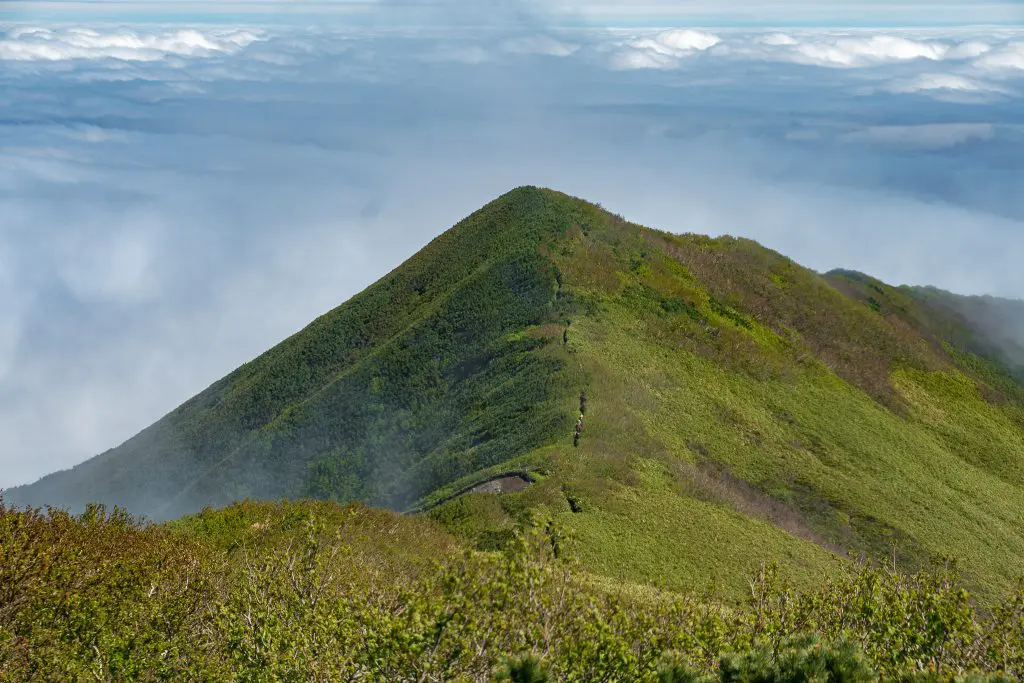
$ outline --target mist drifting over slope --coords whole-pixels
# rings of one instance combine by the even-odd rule
[[[554,18],[531,5],[496,2],[469,14],[466,2],[432,4],[428,30],[378,29],[335,23],[272,25],[258,19],[225,23],[119,23],[113,18],[54,22],[25,4],[0,30],[0,430],[0,487],[23,483],[118,444],[223,374],[376,280],[454,221],[515,185],[541,184],[594,200],[635,220],[669,230],[750,236],[820,271],[839,266],[860,269],[891,282],[930,284],[964,293],[1024,297],[1017,255],[1024,252],[1021,152],[1024,145],[1024,32],[1010,27],[958,29],[732,29],[680,24],[649,29],[568,28],[575,11]],[[394,1],[392,11],[424,10],[422,4]]]

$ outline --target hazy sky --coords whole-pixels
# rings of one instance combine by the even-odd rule
[[[543,5],[473,0],[288,3],[218,2],[216,16],[189,2],[8,2],[0,2],[0,487],[23,483],[116,445],[213,381],[376,280],[464,215],[517,184],[548,185],[598,202],[634,220],[664,229],[750,236],[820,271],[839,266],[861,269],[894,283],[933,284],[958,291],[1024,297],[1020,258],[1024,251],[1024,43],[1020,2],[562,2]]]
[[[190,21],[212,17],[252,20],[309,17],[342,17],[352,22],[367,19],[420,27],[426,22],[444,27],[465,20],[466,7],[471,4],[488,12],[469,12],[477,23],[494,24],[498,18],[511,9],[517,14],[545,15],[548,25],[635,26],[663,26],[683,23],[719,26],[811,25],[816,26],[912,26],[1000,24],[1019,26],[1024,19],[1024,0],[848,0],[844,2],[821,0],[552,0],[529,2],[525,0],[478,0],[474,3],[455,0],[218,0],[212,3],[207,0],[4,0],[0,9],[32,18],[92,18],[103,16],[135,20],[172,19]]]

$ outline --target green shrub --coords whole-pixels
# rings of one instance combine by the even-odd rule
[[[720,662],[720,679],[722,683],[865,683],[875,680],[876,675],[857,646],[848,641],[841,641],[831,646],[823,644],[818,637],[812,635],[784,641],[777,647],[764,645],[742,654],[725,655]]]
[[[748,603],[731,607],[707,598],[597,584],[572,561],[572,541],[547,519],[513,534],[500,552],[457,551],[425,522],[359,506],[340,508],[327,503],[241,504],[222,511],[209,510],[168,527],[143,524],[119,512],[92,507],[83,515],[4,508],[0,502],[0,681],[93,679],[115,681],[203,679],[249,681],[364,680],[411,681],[488,680],[501,673],[505,680],[687,682],[930,680],[1005,681],[1024,674],[1024,584],[1001,603],[980,611],[952,573],[908,575],[866,567],[852,576],[840,576],[811,591],[797,592],[784,584],[770,565],[753,577]],[[506,653],[531,653],[508,661]]]
[[[526,655],[517,658],[509,659],[500,666],[495,675],[495,681],[508,681],[512,683],[547,683],[550,679],[537,657],[532,655]]]

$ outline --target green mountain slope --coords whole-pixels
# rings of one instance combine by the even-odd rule
[[[561,360],[545,349],[543,341],[521,333],[531,326],[561,316],[557,271],[540,250],[563,236],[573,222],[565,201],[557,205],[538,192],[517,192],[497,200],[440,237],[390,275],[292,337],[224,378],[127,443],[71,470],[53,475],[26,489],[8,492],[10,501],[57,501],[77,508],[94,499],[124,505],[136,512],[163,517],[245,497],[269,498],[313,494],[401,507],[442,483],[550,441],[569,417],[560,395],[568,391]]]
[[[594,205],[548,190],[520,187],[467,218],[375,285],[203,392],[133,439],[71,470],[6,493],[9,503],[81,505],[96,499],[162,518],[237,499],[311,496],[422,510],[479,547],[500,546],[527,516],[545,511],[573,532],[586,567],[609,577],[699,589],[712,580],[737,593],[747,572],[760,560],[780,561],[788,578],[807,584],[848,557],[890,558],[907,568],[923,567],[939,555],[954,556],[981,595],[1005,588],[1024,555],[1024,390],[1021,378],[1022,303],[959,297],[932,289],[894,288],[854,272],[814,273],[748,240],[669,235],[628,223]],[[534,483],[521,492],[453,494],[510,471],[528,472]],[[586,420],[578,446],[572,445],[581,392],[585,394]]]

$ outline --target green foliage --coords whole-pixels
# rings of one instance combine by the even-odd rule
[[[220,670],[210,636],[213,625],[208,606],[215,596],[212,558],[200,546],[158,528],[144,527],[121,511],[92,506],[75,518],[61,511],[16,511],[5,508],[0,500],[0,680],[66,681],[71,680],[164,680],[220,677]]]
[[[513,683],[548,683],[549,677],[536,656],[526,655],[521,657],[509,659],[501,665],[495,675],[495,681],[509,681]]]
[[[720,682],[725,683],[866,683],[876,680],[876,675],[856,646],[847,641],[841,641],[833,646],[823,645],[818,637],[810,636],[786,641],[775,647],[764,645],[742,654],[725,655],[720,664]]]
[[[981,680],[984,673],[1012,677],[1024,674],[1024,585],[988,612],[977,609],[952,573],[909,575],[867,567],[804,592],[791,588],[770,565],[751,578],[749,600],[730,608],[711,598],[601,586],[575,564],[572,541],[552,521],[539,519],[499,553],[435,551],[443,535],[423,522],[355,506],[342,508],[321,502],[276,506],[246,504],[184,520],[170,528],[140,524],[120,513],[94,508],[82,516],[0,509],[0,680],[171,680],[306,681],[367,680],[408,681],[776,681]],[[418,550],[421,562],[408,557],[396,562],[394,545],[408,549],[407,536],[436,534]]]
[[[712,680],[712,676],[703,676],[695,670],[677,653],[665,653],[657,671],[657,683],[708,683]]]

